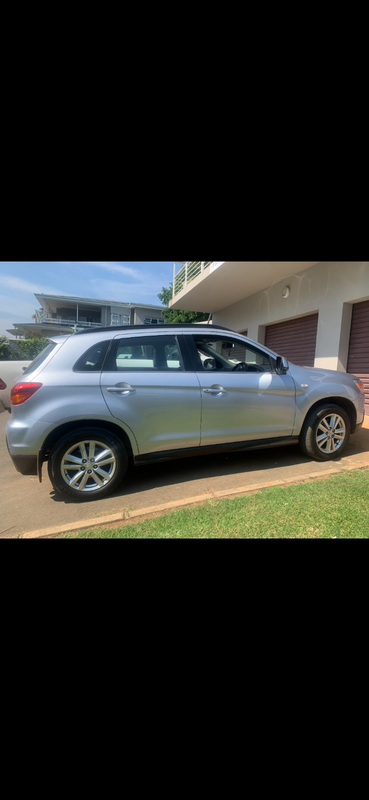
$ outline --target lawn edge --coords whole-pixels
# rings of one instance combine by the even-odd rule
[[[290,486],[310,482],[355,470],[363,470],[369,468],[369,458],[365,463],[355,466],[340,467],[328,469],[323,472],[313,472],[299,478],[294,477],[252,485],[254,486],[239,487],[233,490],[218,491],[210,490],[206,493],[193,497],[136,510],[125,510],[116,514],[109,515],[87,519],[81,522],[58,526],[53,526],[40,531],[36,530],[1,538],[31,539],[48,538],[56,538],[65,533],[76,534],[84,530],[92,530],[108,526],[112,528],[125,526],[134,523],[157,517],[178,509],[199,506],[210,500],[216,500],[244,496],[254,494],[264,489],[276,486]]]

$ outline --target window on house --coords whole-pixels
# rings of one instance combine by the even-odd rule
[[[159,318],[145,317],[144,320],[144,324],[164,324],[164,320],[163,318]]]
[[[113,314],[112,312],[111,317],[111,325],[116,325],[114,326],[123,325],[129,325],[130,323],[130,315],[125,315]]]

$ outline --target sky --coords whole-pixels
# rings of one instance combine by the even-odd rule
[[[68,295],[125,302],[161,305],[157,295],[164,287],[168,288],[173,278],[173,262],[81,262],[66,262],[0,262],[0,335],[4,334],[8,336],[7,330],[12,328],[14,322],[31,322],[31,317],[40,306],[33,293]]]

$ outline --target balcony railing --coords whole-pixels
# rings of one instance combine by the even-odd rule
[[[68,325],[74,327],[76,324],[81,327],[100,327],[102,323],[98,322],[93,322],[70,320],[66,320],[62,318],[58,317],[44,317],[41,323],[52,323],[62,325]]]
[[[173,297],[177,294],[190,282],[205,270],[212,262],[185,262],[176,275],[174,266],[173,285]]]

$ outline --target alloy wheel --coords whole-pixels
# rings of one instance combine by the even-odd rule
[[[63,455],[60,465],[61,474],[63,479],[68,486],[80,492],[92,492],[106,486],[112,479],[116,470],[116,458],[111,448],[102,442],[94,440],[86,440],[73,444]]]
[[[325,454],[329,454],[337,451],[342,445],[345,439],[346,433],[346,426],[342,417],[337,414],[329,414],[320,420],[316,430],[316,444],[320,451]]]

